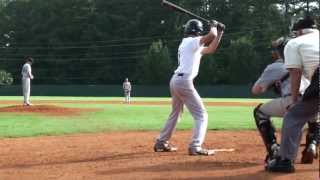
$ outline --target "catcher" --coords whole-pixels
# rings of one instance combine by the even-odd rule
[[[277,140],[275,134],[275,128],[271,120],[271,117],[283,117],[286,112],[288,107],[292,104],[291,89],[289,73],[284,64],[284,48],[287,42],[285,38],[282,37],[272,43],[272,58],[274,62],[266,67],[264,71],[256,82],[252,88],[252,93],[255,95],[261,94],[268,90],[272,89],[279,97],[271,100],[263,104],[258,105],[254,110],[254,118],[258,129],[265,145],[267,152],[265,163],[267,163],[269,159],[274,159],[278,155],[279,149],[279,144],[277,144]],[[308,122],[309,129],[306,138],[306,149],[311,142],[317,142],[319,145],[319,138],[320,122]],[[302,76],[301,83],[299,92],[302,95],[311,82]],[[304,152],[300,163],[313,163],[313,158],[308,158]]]

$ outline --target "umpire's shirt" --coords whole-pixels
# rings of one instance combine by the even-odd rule
[[[285,55],[285,64],[287,69],[292,68],[301,69],[304,76],[309,80],[311,80],[313,74],[316,69],[319,65],[319,30],[315,29],[304,29],[304,31],[310,32],[310,33],[305,34],[289,41],[286,46],[284,51]]]

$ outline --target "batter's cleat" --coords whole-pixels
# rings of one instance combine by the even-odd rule
[[[188,150],[188,154],[192,156],[210,156],[215,154],[215,151],[214,150],[206,149],[200,148],[202,149],[193,148],[189,148]]]
[[[301,163],[304,164],[312,164],[314,159],[318,158],[317,157],[317,148],[315,144],[312,143],[308,145],[309,146],[305,148],[302,153]]]
[[[272,160],[268,162],[267,166],[265,167],[266,171],[273,172],[278,172],[289,173],[293,173],[295,170],[294,165],[292,161],[287,159],[284,160],[279,157],[277,158]]]
[[[177,151],[177,147],[176,147],[168,142],[169,141],[157,141],[154,146],[154,151],[157,152],[175,152]]]

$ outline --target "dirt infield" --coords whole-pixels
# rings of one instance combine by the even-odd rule
[[[172,153],[154,153],[152,148],[154,139],[158,134],[158,132],[123,132],[99,134],[89,134],[68,136],[7,139],[0,139],[0,179],[11,180],[22,179],[27,180],[44,179],[79,180],[77,179],[100,180],[112,179],[121,180],[145,180],[149,179],[162,180],[170,179],[195,180],[266,180],[270,179],[281,180],[310,180],[318,178],[319,161],[311,165],[296,164],[296,173],[292,174],[281,174],[283,173],[272,174],[265,172],[263,167],[264,149],[258,134],[252,131],[211,131],[208,133],[205,146],[216,148],[234,148],[235,152],[219,152],[215,156],[205,157],[196,157],[187,155],[187,146],[191,133],[190,131],[179,131],[173,136],[173,142],[180,148],[178,152]]]
[[[91,109],[75,108],[69,108],[61,107],[53,105],[43,105],[25,106],[21,106],[23,105],[18,106],[14,105],[16,106],[12,106],[4,107],[0,108],[0,113],[3,112],[9,113],[7,112],[14,113],[35,113],[43,115],[56,116],[73,116],[80,115],[82,111],[83,112],[91,112],[98,111],[98,109],[94,109],[90,108]]]
[[[50,180],[54,179],[65,180],[107,180],[111,179],[118,180],[165,180],[170,179],[193,180],[286,180],[308,180],[319,179],[319,160],[311,165],[305,165],[299,164],[301,151],[297,160],[296,173],[292,174],[271,174],[264,171],[263,164],[265,151],[258,133],[254,131],[209,131],[206,140],[205,146],[217,149],[236,149],[232,152],[217,152],[215,156],[205,157],[187,156],[187,145],[191,135],[191,131],[177,131],[172,140],[179,148],[179,152],[171,153],[153,153],[153,143],[159,132],[119,132],[62,136],[38,137],[9,139],[0,137],[0,180]],[[121,104],[121,101],[35,101],[34,104],[48,104],[28,107],[27,111],[44,115],[77,115],[81,109],[73,108],[63,108],[53,104],[58,103],[70,103]],[[0,104],[9,106],[0,108],[0,112],[4,111],[8,112],[25,113],[26,107],[11,105],[20,103],[16,101],[1,101]],[[253,106],[258,103],[233,103],[218,102],[214,103],[207,103],[208,106]],[[170,104],[170,101],[156,102],[140,102],[133,102],[133,105],[163,105]]]
[[[73,100],[39,100],[37,101],[33,101],[34,104],[54,104],[58,103],[67,104],[123,104],[123,101],[110,101],[112,100],[104,101],[93,101]],[[208,106],[255,106],[259,104],[259,102],[205,102],[205,105]],[[134,105],[170,105],[171,103],[171,101],[133,101],[129,104]],[[4,100],[0,100],[0,104],[10,105],[13,104],[17,104],[22,103],[18,101]]]

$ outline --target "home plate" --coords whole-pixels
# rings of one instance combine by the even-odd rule
[[[216,152],[232,152],[236,150],[234,148],[230,148],[228,149],[213,149],[215,153]]]

